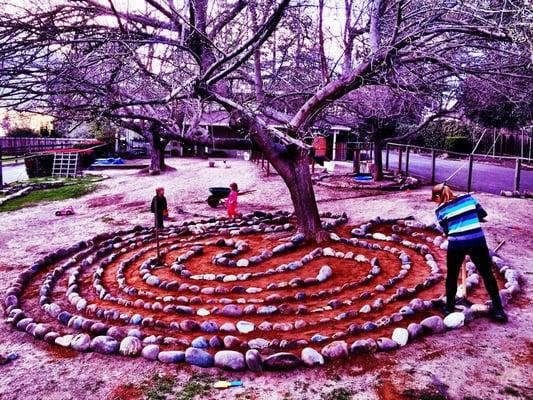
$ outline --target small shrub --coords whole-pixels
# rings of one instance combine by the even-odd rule
[[[468,137],[458,136],[450,136],[445,139],[445,149],[448,151],[460,153],[470,153],[472,150],[472,143]]]

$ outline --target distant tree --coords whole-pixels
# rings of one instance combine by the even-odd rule
[[[311,2],[295,0],[222,1],[192,0],[185,2],[158,0],[139,1],[140,7],[125,9],[119,1],[80,0],[74,1],[0,0],[1,9],[17,11],[0,13],[0,95],[8,105],[24,108],[40,108],[86,120],[101,116],[124,128],[133,129],[151,140],[158,149],[158,140],[175,139],[185,143],[212,144],[214,139],[201,123],[203,112],[224,110],[234,130],[242,134],[243,139],[223,140],[224,144],[235,146],[249,141],[264,153],[286,184],[292,200],[300,231],[309,239],[325,238],[320,220],[309,169],[310,149],[305,140],[315,123],[325,119],[345,96],[362,88],[380,85],[415,96],[448,91],[469,75],[492,81],[511,76],[531,84],[523,86],[532,88],[531,53],[532,33],[527,22],[529,3],[524,1],[382,0],[345,1],[343,10],[350,10],[342,38],[328,32],[324,25],[328,1]],[[328,48],[336,43],[347,43],[344,53],[335,60],[325,57]],[[423,114],[419,127],[439,113]],[[151,164],[157,169],[157,158]]]
[[[24,127],[20,127],[18,128],[14,128],[8,131],[6,136],[11,137],[37,137],[41,136],[37,132],[30,128]]]

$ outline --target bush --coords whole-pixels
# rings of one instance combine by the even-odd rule
[[[32,155],[25,157],[25,161],[26,171],[29,178],[44,177],[51,176],[52,172],[54,156],[51,152],[46,154],[42,154]]]
[[[445,138],[445,148],[447,151],[460,153],[464,153],[469,154],[472,150],[472,144],[470,138],[462,136],[450,136]]]

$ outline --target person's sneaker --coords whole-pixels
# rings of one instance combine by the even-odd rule
[[[494,321],[500,323],[504,323],[508,322],[508,317],[504,310],[497,310],[492,312],[491,317]]]

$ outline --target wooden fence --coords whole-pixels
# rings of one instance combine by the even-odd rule
[[[73,138],[44,138],[22,137],[0,137],[0,146],[2,147],[3,155],[8,156],[19,156],[27,153],[43,151],[44,150],[58,149],[71,147],[76,144],[83,143],[99,143],[98,141],[93,139]]]

